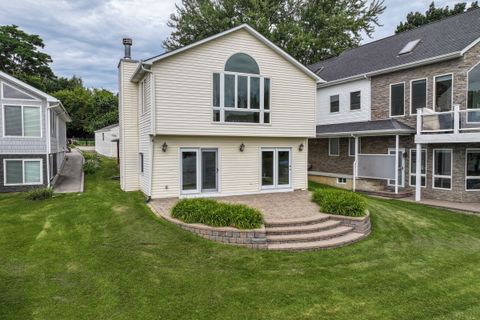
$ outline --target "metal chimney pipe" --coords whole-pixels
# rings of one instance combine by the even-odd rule
[[[130,38],[123,38],[124,51],[124,59],[131,59],[131,53],[132,39]]]

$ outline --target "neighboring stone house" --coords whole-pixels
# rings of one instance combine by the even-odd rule
[[[63,164],[67,148],[66,129],[66,122],[72,121],[59,100],[3,72],[0,72],[0,99],[1,103],[0,122],[0,192],[10,192],[23,191],[33,188],[44,186],[50,186]]]
[[[319,84],[317,95],[317,139],[309,140],[309,169],[311,179],[343,187],[406,196],[415,192],[417,201],[423,197],[465,202],[480,202],[480,10],[476,9],[346,51],[337,57],[314,64],[308,67],[327,82]]]
[[[176,50],[142,61],[135,61],[130,58],[130,39],[124,39],[126,54],[119,64],[120,176],[122,190],[129,191],[140,190],[149,197],[155,198],[252,194],[268,192],[282,192],[307,188],[307,138],[315,138],[315,104],[317,83],[323,80],[247,25],[242,25]]]
[[[95,151],[98,153],[103,155],[107,157],[117,158],[119,151],[119,124],[113,124],[97,130],[95,132]]]

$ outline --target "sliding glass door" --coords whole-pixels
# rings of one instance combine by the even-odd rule
[[[286,148],[262,148],[261,155],[261,179],[262,189],[289,188],[291,185],[291,150]]]
[[[218,169],[217,149],[209,149],[194,148],[190,149],[181,149],[181,190],[182,194],[206,192],[213,192],[218,190],[218,184],[217,173]]]

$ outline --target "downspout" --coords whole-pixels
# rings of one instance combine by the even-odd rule
[[[46,161],[47,183],[47,187],[50,187],[50,164],[49,157],[51,148],[50,129],[50,111],[52,107],[47,105],[46,112],[46,133],[45,131],[46,137]]]

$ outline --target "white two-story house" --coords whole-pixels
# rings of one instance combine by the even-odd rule
[[[0,71],[0,101],[1,105],[0,120],[0,192],[10,192],[23,191],[33,188],[51,186],[64,162],[65,154],[67,149],[66,130],[66,123],[71,121],[70,117],[59,100],[5,73]]]
[[[307,139],[315,137],[315,113],[316,85],[323,80],[246,24],[237,27],[176,50],[142,61],[132,60],[128,53],[119,63],[120,164],[121,188],[126,191],[140,190],[149,197],[158,198],[194,196],[215,196],[253,194],[265,192],[281,192],[307,188]]]

